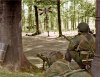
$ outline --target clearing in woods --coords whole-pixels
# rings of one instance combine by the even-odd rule
[[[50,32],[50,37],[47,37],[47,33],[46,32],[39,35],[35,36],[25,36],[26,33],[22,33],[23,39],[23,50],[25,54],[28,59],[28,61],[29,59],[31,63],[37,65],[35,66],[41,67],[42,65],[42,60],[36,56],[38,53],[44,53],[42,54],[47,55],[49,52],[54,51],[59,51],[63,53],[64,55],[65,53],[69,42],[65,39],[63,38],[57,38],[58,34],[59,33],[56,33]],[[73,31],[69,32],[63,32],[64,35],[69,36],[77,34],[77,32],[71,32]]]

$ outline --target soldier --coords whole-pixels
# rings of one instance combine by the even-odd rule
[[[56,57],[57,57],[56,53],[55,55],[52,56],[57,59],[56,59],[53,61],[52,65],[50,65],[50,67],[45,70],[45,72],[44,72],[44,77],[92,77],[91,74],[84,70],[84,69],[81,69],[78,64],[75,61],[70,62],[65,60],[64,58],[60,58],[60,59],[58,58],[58,59]],[[51,59],[54,59],[51,57]],[[58,56],[59,56],[59,55]]]
[[[83,63],[86,63],[86,59],[88,63],[89,62],[88,59],[89,57],[93,57],[95,49],[95,37],[93,36],[94,35],[90,33],[90,29],[87,23],[81,22],[83,23],[79,23],[77,29],[78,27],[78,35],[77,35],[72,39],[71,40],[68,47],[67,51],[65,55],[65,59],[70,62],[71,62],[71,61],[73,58],[82,69],[86,69],[86,64]],[[85,62],[81,61],[84,59],[85,59]],[[85,58],[84,56],[85,54]]]

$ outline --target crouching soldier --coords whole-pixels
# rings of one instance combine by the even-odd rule
[[[77,35],[70,41],[67,51],[65,55],[65,59],[70,62],[71,62],[72,59],[74,59],[80,67],[80,68],[84,69],[88,69],[87,68],[88,65],[90,68],[91,64],[91,59],[93,58],[95,50],[95,36],[94,38],[93,34],[89,33],[90,28],[89,28],[88,24],[87,24],[83,22],[81,23],[79,23],[78,26],[78,35]]]
[[[60,59],[56,59],[56,61],[52,63],[52,65],[47,69],[46,70],[44,76],[45,77],[92,77],[90,73],[89,73],[83,69],[81,69],[75,61],[70,62],[65,60],[63,57]],[[55,57],[57,56],[55,55],[54,55]]]

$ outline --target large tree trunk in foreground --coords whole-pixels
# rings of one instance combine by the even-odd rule
[[[59,33],[59,37],[63,36],[62,35],[61,24],[61,23],[60,10],[60,0],[57,0],[57,4],[58,16],[58,23]]]
[[[100,77],[100,0],[96,0],[96,51],[94,59],[92,65],[92,71],[93,77]]]
[[[8,44],[8,48],[6,53],[5,56],[2,66],[14,71],[33,71],[31,70],[35,71],[33,70],[37,68],[30,63],[29,62],[24,55],[22,51],[22,43],[21,28],[21,0],[2,0],[3,4],[2,2],[3,6],[3,12],[1,18],[2,16],[2,20],[0,24],[0,42],[2,42],[6,44]],[[1,9],[0,11],[1,13]]]
[[[3,5],[1,0],[0,1],[0,28],[1,26],[2,17],[3,11]],[[0,29],[0,31],[1,31],[1,30]]]

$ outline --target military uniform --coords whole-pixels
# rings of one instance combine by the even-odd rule
[[[91,52],[91,56],[90,54],[89,57],[93,57],[95,49],[95,38],[92,34],[88,32],[89,27],[88,26],[86,23],[81,23],[78,27],[79,30],[79,34],[74,37],[70,42],[66,53],[65,55],[65,59],[71,62],[72,58],[76,61],[81,68],[84,69],[85,67],[84,63],[82,61],[84,57],[82,56],[84,55],[81,55],[82,50],[83,51],[88,53],[86,54],[87,56],[89,52],[89,55]]]
[[[44,77],[92,77],[91,74],[90,74],[84,70],[79,67],[77,63],[73,61],[71,62],[66,61],[62,59],[60,60],[58,60],[51,65],[45,72]]]
[[[79,31],[80,33],[72,38],[72,41],[71,39],[65,56],[65,58],[66,60],[61,59],[57,60],[56,58],[56,61],[52,63],[52,65],[47,69],[46,70],[44,76],[45,77],[92,77],[90,73],[83,69],[80,68],[85,68],[85,67],[82,61],[84,57],[81,55],[81,51],[82,51],[86,52],[85,51],[93,54],[95,50],[95,39],[93,35],[89,33],[88,32],[88,26],[84,23],[80,24],[82,25],[86,25],[82,28],[82,26]],[[72,59],[72,58],[76,61],[71,61]]]

